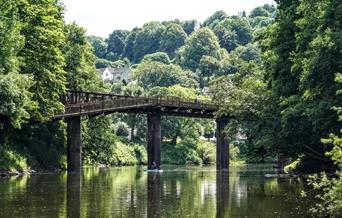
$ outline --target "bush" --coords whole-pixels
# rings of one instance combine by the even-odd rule
[[[27,161],[25,156],[20,154],[15,151],[11,150],[8,149],[8,146],[4,145],[0,145],[0,170],[8,171],[12,172],[19,171],[24,171],[28,169]]]
[[[206,165],[210,165],[215,163],[216,157],[216,147],[215,143],[210,142],[206,141],[199,141],[197,145],[196,151],[198,155],[201,159],[203,164]]]
[[[129,128],[127,124],[123,122],[120,122],[116,124],[115,128],[115,132],[117,136],[121,136],[126,137],[129,135]]]
[[[330,178],[324,172],[319,175],[314,175],[309,177],[308,181],[310,185],[312,185],[313,189],[320,193],[314,196],[320,201],[314,206],[310,210],[313,214],[321,216],[340,217],[342,216],[342,169],[342,139],[332,134],[329,139],[322,140],[324,143],[328,143],[334,145],[333,149],[327,153],[339,168],[334,178]],[[301,194],[306,197],[307,193],[304,192]]]

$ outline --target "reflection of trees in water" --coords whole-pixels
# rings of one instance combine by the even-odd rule
[[[0,182],[0,206],[7,210],[0,210],[0,217],[35,217],[39,216],[52,217],[148,217],[243,217],[276,217],[276,212],[282,212],[281,217],[294,217],[297,212],[293,209],[303,204],[299,194],[302,189],[302,184],[296,180],[282,180],[275,178],[265,178],[262,173],[252,171],[250,175],[246,169],[237,171],[233,169],[228,173],[218,174],[214,171],[206,171],[189,168],[185,171],[168,171],[158,174],[150,174],[140,169],[131,167],[105,169],[87,168],[81,174],[68,174],[64,173],[33,176],[17,178],[9,182]],[[306,211],[305,207],[297,210]]]
[[[226,218],[230,217],[229,214],[230,203],[229,180],[230,177],[228,172],[216,172],[216,218]]]
[[[67,217],[70,218],[79,218],[81,214],[81,174],[82,173],[78,172],[67,173]]]
[[[66,199],[65,195],[66,187],[66,174],[48,174],[44,175],[37,175],[18,177],[11,178],[7,181],[0,181],[0,203],[1,207],[0,212],[0,217],[64,217],[66,209]]]
[[[230,176],[230,182],[231,198],[230,214],[234,217],[254,216],[257,217],[276,217],[280,211],[284,217],[292,217],[297,213],[293,209],[298,207],[299,203],[302,199],[300,197],[300,192],[303,187],[299,184],[293,185],[291,180],[280,180],[276,178],[264,178],[265,173],[260,169],[253,174],[253,170],[249,175],[248,171],[242,171],[236,174],[238,176]]]
[[[111,217],[115,216],[122,217],[140,217],[144,214],[146,214],[146,173],[133,167],[121,167],[123,168],[109,169],[100,169],[99,173],[94,175],[92,171],[93,169],[84,170],[84,175],[92,175],[94,176],[85,176],[84,182],[82,190],[82,217]]]
[[[163,187],[161,179],[159,173],[148,173],[147,186],[147,217],[150,218],[157,218],[161,217],[162,210],[161,208],[163,196]]]
[[[164,192],[161,208],[163,217],[215,217],[215,192],[216,188],[215,179],[215,172],[207,172],[192,170],[190,169],[186,172],[176,171],[168,173],[163,173],[161,176],[163,183],[163,194]]]

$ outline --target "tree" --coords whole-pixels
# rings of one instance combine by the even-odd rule
[[[235,55],[238,56],[236,57],[245,61],[253,61],[260,62],[261,60],[261,52],[257,47],[252,44],[248,44],[245,46],[240,46],[235,49],[232,53],[232,55]]]
[[[124,53],[124,49],[126,45],[126,38],[129,33],[128,31],[124,30],[114,30],[109,36],[109,37],[107,41],[108,45],[107,52],[107,56],[110,52],[111,54],[111,56],[106,57],[112,61],[118,60],[122,55]]]
[[[219,45],[218,40],[214,33],[210,29],[206,28],[201,28],[190,36],[187,40],[185,44],[180,50],[180,64],[185,68],[194,71],[199,67],[200,60],[204,55],[218,58],[220,46]]]
[[[203,22],[202,26],[205,27],[211,27],[225,19],[227,16],[227,15],[224,11],[220,10],[220,11],[213,12],[215,13],[209,17]]]
[[[148,90],[154,87],[158,86],[162,87],[166,87],[182,83],[186,86],[191,87],[196,83],[188,78],[185,73],[180,66],[172,64],[164,64],[159,62],[155,62],[144,62],[140,63],[134,73],[139,85],[143,87],[144,89]]]
[[[149,22],[151,23],[146,23],[140,31],[138,31],[135,37],[134,45],[133,49],[134,53],[132,61],[137,64],[146,54],[150,54],[154,53],[158,51],[160,42],[162,38],[162,36],[165,30],[165,26],[158,22]]]
[[[102,37],[94,36],[88,36],[88,40],[89,40],[91,45],[92,45],[95,56],[99,58],[104,58],[106,57],[107,49],[108,45]]]
[[[24,44],[24,37],[20,33],[20,27],[18,17],[18,3],[15,1],[7,1],[1,5],[0,16],[0,43],[1,45],[0,50],[0,117],[8,117],[14,127],[19,128],[25,120],[30,118],[30,111],[34,110],[37,105],[31,99],[32,95],[29,91],[29,89],[32,85],[32,77],[26,74],[19,74],[19,60],[18,55]]]
[[[166,28],[163,34],[160,42],[160,46],[159,50],[166,52],[169,56],[169,57],[173,58],[175,56],[175,52],[179,47],[183,46],[187,37],[187,35],[179,24],[169,24]]]
[[[165,64],[170,64],[170,59],[167,53],[163,52],[155,52],[157,53],[149,54],[145,55],[141,62],[148,61],[159,62]]]
[[[196,29],[196,28],[198,25],[198,21],[196,20],[189,20],[181,22],[181,25],[183,29],[186,33],[188,35],[192,34]]]
[[[66,42],[63,51],[65,59],[65,65],[64,69],[67,73],[67,88],[71,90],[96,91],[100,89],[100,79],[96,71],[95,66],[95,58],[92,52],[91,46],[89,43],[85,34],[85,29],[79,27],[74,23],[65,25],[65,34]]]
[[[139,28],[134,28],[128,35],[126,38],[125,45],[123,53],[123,56],[127,58],[132,62],[134,62],[134,46],[136,38],[137,35],[140,30]]]
[[[241,17],[230,17],[232,18],[227,18],[218,23],[214,26],[212,28],[215,33],[218,37],[220,41],[220,45],[224,48],[225,48],[229,51],[231,51],[235,49],[238,45],[245,45],[252,41],[253,37],[252,33],[252,29],[247,18]]]
[[[26,0],[28,1],[19,1],[18,6],[18,14],[19,18],[23,23],[21,33],[25,38],[25,43],[23,49],[21,49],[19,55],[22,59],[22,63],[19,70],[21,73],[33,75],[34,84],[29,88],[33,95],[32,100],[38,103],[38,108],[32,112],[32,117],[37,120],[46,120],[63,109],[63,105],[59,102],[59,97],[65,90],[65,71],[63,70],[64,60],[61,50],[65,41],[64,32],[63,9],[59,2],[54,0],[40,1]]]
[[[219,62],[216,58],[209,56],[204,55],[201,59],[199,65],[199,69],[203,77],[207,77],[207,84],[209,83],[210,77],[216,74],[220,67],[220,63]]]
[[[335,14],[335,9],[339,7],[341,3],[334,1],[315,2],[311,1],[293,2],[279,1],[277,22],[269,28],[265,35],[266,39],[260,43],[263,50],[264,59],[271,89],[279,103],[275,113],[278,117],[279,138],[277,139],[280,146],[279,151],[294,157],[305,154],[298,169],[302,171],[310,172],[318,170],[323,166],[331,166],[331,162],[324,156],[325,151],[329,150],[328,146],[322,144],[320,139],[327,137],[328,132],[338,132],[339,125],[336,120],[336,114],[330,109],[342,99],[334,94],[338,89],[339,85],[334,81],[336,73],[341,72],[341,66],[337,60],[341,58],[341,36],[341,27],[339,22],[340,16]]]
[[[253,18],[258,17],[268,17],[272,16],[272,15],[276,10],[276,9],[273,5],[265,4],[265,5],[258,7],[254,8],[251,12],[249,16]]]

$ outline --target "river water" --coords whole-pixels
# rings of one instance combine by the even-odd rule
[[[205,168],[199,167],[180,167],[174,166],[164,167],[164,171],[160,173],[153,173],[144,171],[145,167],[89,168],[83,169],[82,173],[61,173],[33,175],[0,180],[0,217],[10,218],[17,217],[162,217],[201,217],[206,218],[237,217],[268,218],[282,217],[286,218],[295,217],[307,217],[308,205],[313,204],[307,199],[302,199],[299,194],[304,188],[303,182],[299,179],[282,179],[276,177],[276,171],[269,165],[251,165],[244,167],[231,167],[229,172],[216,172],[214,167]]]

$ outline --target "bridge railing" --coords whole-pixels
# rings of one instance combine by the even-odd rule
[[[140,97],[126,96],[110,94],[104,94],[88,92],[70,92],[60,98],[65,105],[65,110],[64,114],[75,114],[106,111],[114,109],[127,109],[132,107],[155,106],[170,107],[188,109],[196,109],[213,110],[217,109],[217,105],[212,104],[208,101],[206,101],[195,99],[187,99],[176,97],[168,97],[170,96],[162,97]]]

